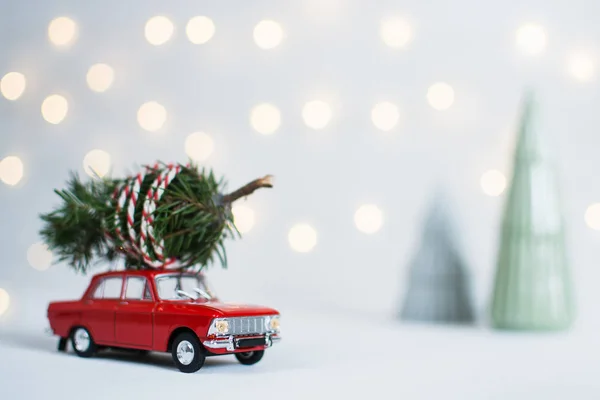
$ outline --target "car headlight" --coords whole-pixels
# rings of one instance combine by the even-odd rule
[[[228,333],[229,331],[229,323],[227,319],[215,319],[212,323],[208,333],[210,335],[223,335]]]
[[[280,328],[280,317],[278,316],[272,316],[268,321],[268,327],[267,325],[268,330],[279,332]]]

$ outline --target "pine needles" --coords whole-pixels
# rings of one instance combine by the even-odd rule
[[[144,216],[144,203],[149,189],[165,171],[166,165],[160,164],[159,168],[147,174],[137,196],[133,218],[127,213],[131,194],[117,215],[117,200],[126,187],[131,188],[134,177],[119,180],[113,179],[96,179],[83,183],[77,174],[72,173],[65,190],[54,190],[62,201],[60,206],[51,212],[40,216],[44,224],[40,234],[51,251],[58,255],[58,262],[65,262],[78,272],[87,273],[93,262],[112,261],[122,257],[126,268],[135,269],[150,268],[148,258],[155,260],[161,259],[153,244],[148,240],[143,248],[139,239],[143,234],[141,221]],[[157,243],[163,240],[162,259],[173,258],[177,260],[177,268],[200,270],[217,261],[226,269],[227,261],[224,240],[241,235],[235,227],[231,210],[231,203],[239,198],[250,194],[260,187],[272,187],[269,176],[255,180],[228,195],[222,195],[223,179],[217,180],[212,170],[199,170],[194,166],[179,165],[180,171],[165,189],[151,216],[153,232]],[[116,231],[129,232],[130,227],[134,231],[133,240],[130,235],[122,235],[122,241]]]

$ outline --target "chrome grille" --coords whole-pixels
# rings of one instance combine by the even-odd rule
[[[230,334],[238,335],[263,334],[267,332],[265,325],[266,321],[265,317],[260,316],[258,317],[238,317],[229,319],[230,323]]]

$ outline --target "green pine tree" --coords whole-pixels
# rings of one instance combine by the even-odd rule
[[[125,240],[120,240],[117,231],[128,232],[127,211],[130,199],[118,213],[117,200],[124,187],[131,187],[134,177],[122,179],[96,178],[83,182],[76,173],[71,173],[65,189],[55,191],[61,199],[60,205],[50,212],[40,215],[43,222],[40,235],[49,248],[57,257],[57,262],[65,262],[77,271],[87,273],[94,262],[112,262],[118,259],[124,260],[126,269],[144,269],[152,266],[142,254],[144,249],[149,260],[160,260],[149,241],[141,249],[142,221],[143,204],[148,191],[159,174],[165,172],[166,164],[158,164],[144,178],[137,196],[133,218],[136,241],[132,241],[128,234],[122,235]],[[224,187],[223,178],[217,179],[212,170],[198,170],[195,165],[180,165],[180,171],[165,189],[152,215],[153,221],[152,226],[156,240],[164,240],[163,258],[176,258],[178,268],[200,270],[219,259],[223,267],[228,267],[224,243],[225,239],[241,235],[235,227],[231,207],[233,202],[252,193],[259,188],[272,188],[270,175],[257,179],[228,194],[222,194]]]

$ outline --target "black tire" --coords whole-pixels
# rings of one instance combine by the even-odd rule
[[[74,351],[79,357],[88,358],[93,356],[97,352],[98,348],[93,339],[90,333],[86,328],[82,327],[77,327],[72,330],[70,337],[72,347]]]
[[[68,338],[66,338],[60,337],[58,343],[57,349],[61,352],[66,352],[67,350]]]
[[[241,364],[246,365],[252,365],[257,363],[263,358],[264,354],[264,350],[259,350],[261,351],[244,352],[240,353],[235,353],[236,358]]]
[[[175,364],[180,371],[184,373],[193,373],[201,369],[205,361],[205,351],[196,335],[189,332],[182,332],[177,336],[173,342],[171,352]]]

